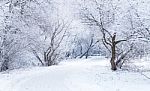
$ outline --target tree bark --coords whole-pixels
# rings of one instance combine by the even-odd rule
[[[110,61],[111,65],[111,69],[115,71],[116,70],[117,70],[116,64],[115,61],[116,56],[114,55],[116,55],[115,50],[115,46],[112,46],[112,56]]]
[[[116,69],[117,71],[116,62],[115,64],[116,54],[116,42],[115,41],[116,35],[115,32],[112,38],[112,42],[111,51],[112,49],[111,54],[112,55],[111,58],[110,62],[111,64],[111,69],[115,71]]]
[[[1,66],[0,71],[0,72],[5,71],[9,69],[9,65],[7,64],[9,64],[9,60],[8,57],[4,57],[4,61]]]

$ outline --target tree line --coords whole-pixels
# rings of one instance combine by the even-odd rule
[[[127,3],[126,7],[122,7],[123,3],[123,0],[79,0],[76,4],[75,9],[77,9],[78,13],[75,13],[79,21],[81,21],[79,25],[74,25],[72,22],[77,20],[63,18],[59,13],[59,9],[57,8],[59,4],[52,0],[6,0],[4,1],[0,1],[0,37],[0,70],[4,71],[18,67],[34,65],[39,66],[48,66],[57,65],[61,61],[67,58],[80,58],[98,55],[99,56],[105,56],[110,58],[111,69],[115,71],[117,68],[121,68],[126,61],[133,59],[140,56],[148,55],[150,51],[149,48],[149,39],[150,33],[148,19],[148,15],[142,16],[140,9],[136,4],[141,2],[135,1],[131,2],[132,0]],[[73,27],[79,26],[79,33],[75,28]],[[83,29],[80,28],[82,24]]]

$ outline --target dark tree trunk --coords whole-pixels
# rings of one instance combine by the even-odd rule
[[[9,62],[9,59],[5,58],[3,63],[2,63],[0,71],[3,72],[1,71],[5,71],[9,69],[9,64],[8,66]]]
[[[88,48],[86,52],[79,57],[82,58],[85,56],[86,58],[87,59],[89,55],[90,48]]]
[[[112,46],[112,56],[110,61],[111,65],[111,69],[115,71],[116,70],[117,70],[116,64],[115,61],[116,56],[114,55],[116,55],[115,50],[115,46]]]
[[[90,48],[89,48],[86,53],[86,60],[88,58],[89,54]]]
[[[114,34],[112,38],[112,42],[111,51],[111,56],[112,54],[110,62],[111,64],[111,69],[115,71],[116,69],[117,71],[116,62],[115,64],[116,54],[116,44],[115,37],[116,39],[116,34]]]

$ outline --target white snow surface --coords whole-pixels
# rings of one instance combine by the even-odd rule
[[[109,61],[109,60],[102,57],[93,57],[95,58],[83,59],[76,59],[67,60],[63,62],[56,66],[46,67],[39,67],[27,69],[20,69],[12,71],[6,72],[0,74],[0,91],[149,91],[150,85],[150,79],[149,79],[137,72],[131,72],[119,70],[114,72],[110,70]],[[142,73],[144,74],[148,77],[150,77],[150,72],[145,72],[147,73]]]

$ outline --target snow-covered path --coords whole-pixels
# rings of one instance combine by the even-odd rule
[[[146,78],[138,73],[123,71],[112,72],[109,68],[109,62],[104,59],[98,58],[92,59],[75,61],[65,62],[61,63],[60,65],[47,68],[37,68],[27,69],[24,71],[14,71],[9,73],[1,74],[0,75],[0,91],[111,91],[149,91],[150,84],[150,80]]]

